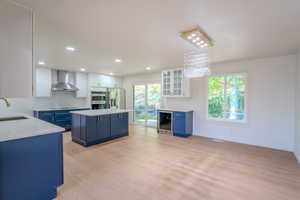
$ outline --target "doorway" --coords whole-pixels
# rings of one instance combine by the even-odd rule
[[[148,126],[156,127],[157,125],[157,110],[160,106],[161,94],[161,85],[156,83],[152,83],[154,84],[147,84],[135,85],[134,88],[134,123],[137,124]]]

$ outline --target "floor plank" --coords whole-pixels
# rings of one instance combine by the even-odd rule
[[[294,155],[288,152],[228,142],[221,143],[202,137],[191,137],[187,139],[179,138],[168,135],[157,135],[155,129],[138,126],[131,126],[130,131],[130,136],[87,148],[81,146],[71,141],[70,133],[64,133],[64,150],[65,184],[59,189],[58,200],[97,200],[101,199],[110,200],[179,200],[183,199],[188,200],[242,200],[300,200],[300,166],[296,162]]]

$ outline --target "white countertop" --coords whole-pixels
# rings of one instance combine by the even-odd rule
[[[27,116],[20,114],[12,114],[8,115],[0,115],[0,118],[4,117],[8,117],[23,116],[27,117],[28,119],[17,120],[11,121],[0,121],[0,142],[4,142],[6,141],[19,139],[36,136],[45,135],[53,133],[57,133],[65,131],[65,129],[60,127],[43,121],[29,116]]]
[[[157,110],[165,111],[169,111],[182,112],[193,112],[193,110],[189,109],[185,109],[179,108],[181,109],[175,108],[161,108]]]
[[[93,110],[77,111],[73,111],[70,113],[75,114],[89,116],[96,116],[105,115],[121,113],[132,112],[132,110],[118,109],[99,109],[97,110]]]
[[[48,111],[63,110],[69,110],[84,109],[92,109],[89,107],[75,107],[69,106],[71,107],[61,107],[45,108],[34,108],[33,111],[38,111],[36,112],[44,111]]]

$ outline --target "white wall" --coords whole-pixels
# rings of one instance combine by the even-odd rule
[[[300,103],[299,105],[300,99],[300,50],[297,56],[297,65],[296,82],[296,101],[295,118],[296,116],[295,123],[296,127],[295,134],[295,151],[294,151],[299,163],[300,163]]]
[[[194,135],[202,136],[221,139],[243,143],[291,151],[294,149],[294,133],[295,85],[295,76],[296,56],[291,56],[277,57],[237,62],[218,64],[212,66],[212,74],[244,72],[248,73],[248,97],[247,101],[248,117],[248,122],[244,124],[228,122],[220,122],[207,120],[206,116],[207,83],[207,78],[202,78],[192,79],[191,84],[191,98],[167,98],[163,99],[162,106],[166,105],[172,108],[188,108],[194,110]],[[147,80],[155,80],[160,81],[160,73],[155,74],[125,77],[123,83],[127,91],[127,104],[130,109],[133,104],[132,89],[132,85],[141,82],[147,82]]]

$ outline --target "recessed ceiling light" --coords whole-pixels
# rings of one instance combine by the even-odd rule
[[[111,73],[108,74],[112,76],[115,74],[111,72]]]
[[[44,65],[47,64],[43,61],[39,61],[38,64],[40,65]]]
[[[65,49],[68,51],[74,52],[76,49],[74,47],[70,46],[66,46]]]
[[[85,72],[87,70],[85,68],[81,68],[80,71]]]
[[[151,70],[151,67],[146,67],[146,70]]]
[[[117,58],[115,60],[116,63],[121,63],[123,61],[121,59]]]

